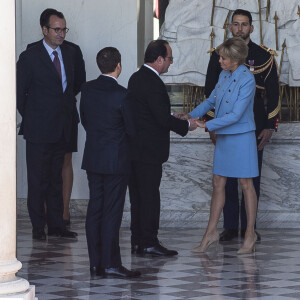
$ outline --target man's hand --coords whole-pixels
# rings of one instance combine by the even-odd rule
[[[184,114],[179,118],[182,120],[188,120],[193,118],[188,114]]]
[[[179,119],[183,118],[182,117],[186,115],[186,113],[182,112],[175,112],[174,111],[173,116]]]
[[[272,135],[272,131],[268,129],[263,129],[259,136],[258,135],[258,140],[260,140],[259,144],[258,145],[258,149],[259,151],[263,150],[264,146],[268,143]]]
[[[189,127],[189,131],[193,131],[194,130],[198,127],[197,122],[199,119],[200,118],[189,118],[190,125]]]

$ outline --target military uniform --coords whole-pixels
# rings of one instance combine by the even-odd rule
[[[256,83],[256,93],[254,101],[254,114],[256,129],[256,136],[257,138],[264,128],[277,131],[278,123],[278,113],[280,108],[279,101],[279,87],[277,69],[273,51],[264,46],[260,46],[254,43],[250,40],[248,44],[249,52],[245,64],[254,75]],[[224,228],[237,230],[239,227],[239,210],[238,183],[236,178],[228,178],[226,183],[225,194],[226,199],[223,211],[224,217]],[[207,98],[215,87],[222,69],[219,62],[219,55],[213,50],[207,71],[205,86],[205,94]],[[258,157],[259,177],[253,178],[253,182],[257,196],[259,200],[260,188],[260,181],[263,150],[258,151]],[[245,230],[247,226],[247,222],[245,208],[244,197],[242,197],[241,206],[241,229]],[[204,119],[208,120],[214,117],[214,112],[210,111]],[[266,106],[264,102],[265,98],[267,99]]]

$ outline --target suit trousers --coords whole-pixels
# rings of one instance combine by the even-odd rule
[[[62,186],[62,169],[65,152],[65,146],[66,144],[63,138],[58,142],[54,143],[33,143],[26,140],[26,153],[28,188],[28,196],[27,203],[29,214],[33,228],[33,230],[43,230],[47,221],[48,228],[63,228],[63,209]],[[48,211],[45,214],[45,203]]]
[[[224,229],[232,229],[239,230],[239,216],[241,224],[240,229],[245,230],[247,226],[247,219],[245,207],[244,195],[242,193],[241,205],[239,205],[238,184],[238,178],[227,178],[225,189],[225,204],[223,209],[224,223]],[[258,162],[259,176],[253,178],[253,183],[256,193],[257,197],[257,201],[259,200],[260,192],[260,188],[261,172],[263,156],[263,150],[258,151]]]
[[[132,232],[131,241],[132,245],[140,245],[141,248],[145,248],[153,246],[158,243],[157,234],[158,236],[160,213],[160,193],[159,189],[162,176],[162,164],[151,164],[138,161],[132,161],[132,169],[129,182],[129,191],[131,207],[131,234]]]
[[[90,193],[90,199],[88,205],[86,219],[86,233],[90,263],[90,267],[107,268],[121,266],[121,260],[119,242],[119,232],[121,224],[124,206],[125,198],[129,175],[122,175],[100,174],[87,171],[87,175]]]

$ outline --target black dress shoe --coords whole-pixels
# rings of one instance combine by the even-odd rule
[[[32,234],[32,238],[36,240],[46,240],[46,235],[44,229],[33,229]]]
[[[98,276],[102,276],[101,273],[101,269],[99,267],[93,266],[94,267],[90,267],[90,272],[91,278],[98,277]]]
[[[67,237],[65,238],[75,238],[77,237],[77,233],[72,231],[70,231],[65,228],[48,228],[48,236]]]
[[[255,232],[257,236],[257,240],[255,241],[260,242],[261,240],[261,236],[255,229]],[[245,232],[246,230],[245,229],[241,229],[241,237],[244,238],[245,236]]]
[[[139,271],[129,270],[123,266],[119,266],[121,267],[112,268],[108,268],[102,269],[102,271],[100,274],[104,277],[123,278],[133,278],[138,277],[142,274]]]
[[[65,226],[70,226],[71,222],[70,223],[70,219],[66,220],[64,218],[63,222]]]
[[[139,254],[143,255],[160,256],[171,256],[178,255],[178,252],[174,250],[170,250],[164,247],[160,244],[155,245],[155,246],[142,249],[139,252]]]
[[[238,237],[238,230],[234,229],[224,229],[222,233],[220,235],[219,241],[230,241],[236,237]]]
[[[140,251],[139,245],[132,245],[131,248],[131,254],[138,254]]]

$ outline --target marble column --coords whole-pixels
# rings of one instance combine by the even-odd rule
[[[137,7],[138,11],[137,30],[137,66],[140,67],[144,62],[144,53],[149,43],[149,42],[153,40],[153,0],[140,0],[136,3],[138,3]]]
[[[6,37],[1,44],[0,51],[0,89],[1,93],[0,102],[0,137],[1,141],[0,146],[0,212],[0,299],[19,299],[27,300],[34,299],[34,287],[29,285],[28,281],[22,278],[17,277],[16,273],[21,269],[22,265],[16,258],[16,116],[15,63],[15,1],[9,0],[1,0],[1,7],[0,36]]]

